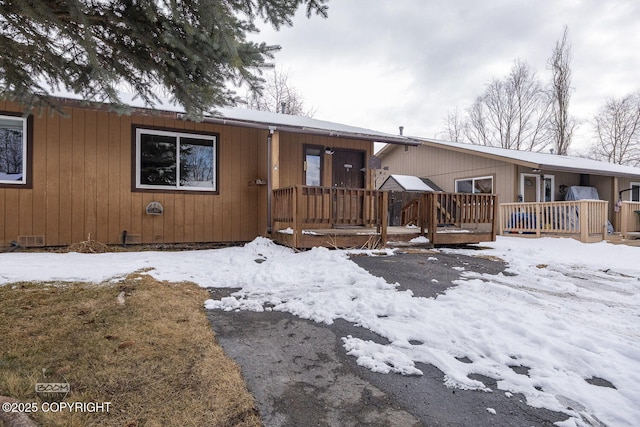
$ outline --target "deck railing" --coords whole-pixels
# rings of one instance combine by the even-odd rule
[[[432,193],[424,193],[403,207],[401,217],[402,225],[414,225],[420,227],[421,234],[426,234],[430,241],[437,245],[438,242],[438,227],[457,227],[460,231],[477,230],[483,225],[494,241],[496,232],[497,196],[490,194],[478,194],[434,192]]]
[[[346,226],[366,226],[377,227],[383,241],[386,239],[388,193],[371,189],[353,188],[302,186],[294,186],[273,190],[273,213],[274,231],[290,228],[294,235],[294,246],[298,240],[304,228],[324,228]]]
[[[577,201],[546,202],[536,203],[504,203],[500,205],[500,214],[499,218],[500,234],[515,233],[540,237],[542,234],[559,235],[571,235],[585,242],[602,240],[606,238],[607,226],[608,201],[594,200],[581,200]]]
[[[292,234],[291,243],[297,247],[302,240],[304,230],[350,226],[376,227],[382,243],[387,241],[389,199],[388,192],[368,189],[325,187],[295,186],[273,190],[272,205],[273,232]],[[482,194],[442,193],[424,193],[404,208],[403,217],[413,217],[413,224],[420,228],[415,232],[424,235],[434,244],[468,243],[463,233],[458,234],[456,240],[442,231],[477,233],[475,238],[494,240],[496,234],[497,196]]]
[[[623,202],[618,213],[618,221],[622,238],[628,239],[629,233],[635,233],[640,232],[640,202],[630,202],[627,201]]]

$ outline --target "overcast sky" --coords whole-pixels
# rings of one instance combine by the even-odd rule
[[[582,120],[590,119],[609,96],[621,96],[640,89],[640,0],[331,0],[329,4],[329,16],[326,20],[317,16],[307,19],[303,11],[296,16],[293,27],[276,31],[264,25],[256,39],[283,47],[274,60],[278,69],[288,73],[290,85],[296,88],[308,106],[316,108],[315,118],[354,125],[396,134],[400,125],[405,126],[405,135],[437,137],[442,128],[447,112],[457,107],[462,111],[468,107],[492,78],[504,78],[517,58],[526,61],[546,83],[551,77],[546,65],[556,41],[562,36],[563,25],[568,25],[572,56],[573,90],[569,112]],[[591,135],[589,127],[585,122],[575,138],[575,148],[580,148]]]

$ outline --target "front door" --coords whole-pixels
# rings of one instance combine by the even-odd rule
[[[353,150],[342,150],[336,149],[332,156],[332,167],[333,171],[332,184],[335,187],[360,188],[365,188],[365,152]]]
[[[354,189],[365,188],[365,151],[343,150],[336,149],[332,156],[332,185],[338,189],[334,194],[333,207],[334,226],[347,225],[353,225],[358,226],[363,224],[363,210],[364,194],[346,189]]]
[[[554,184],[555,180],[553,175],[546,175],[530,174],[522,173],[520,181],[520,192],[523,202],[539,202],[543,201],[547,202],[554,201],[555,194],[554,193]]]

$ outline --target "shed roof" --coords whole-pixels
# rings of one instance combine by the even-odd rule
[[[413,139],[420,141],[422,145],[446,149],[478,155],[483,157],[492,158],[527,167],[552,171],[580,173],[625,177],[640,177],[640,168],[603,162],[591,159],[569,156],[556,155],[552,154],[509,149],[479,145],[414,137]],[[380,157],[384,157],[393,147],[386,146],[376,154]]]
[[[389,181],[395,181],[395,183],[405,191],[427,191],[425,192],[443,191],[429,180],[425,178],[420,178],[416,176],[392,174],[388,177],[380,187],[381,191],[385,189],[385,185],[389,186]]]

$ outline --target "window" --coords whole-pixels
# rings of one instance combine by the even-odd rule
[[[630,192],[630,199],[628,200],[635,202],[640,202],[640,183],[635,182],[631,182],[630,188],[632,189]]]
[[[455,181],[455,191],[461,193],[472,193],[493,194],[493,177],[479,177],[477,178],[461,179]]]
[[[322,186],[322,157],[323,147],[317,146],[304,146],[304,171],[305,185],[310,186]]]
[[[20,117],[13,117],[0,115],[0,184],[27,184],[27,119]]]
[[[136,133],[136,188],[147,189],[181,190],[200,191],[217,191],[217,136],[185,133],[170,131],[143,129],[137,128]]]

